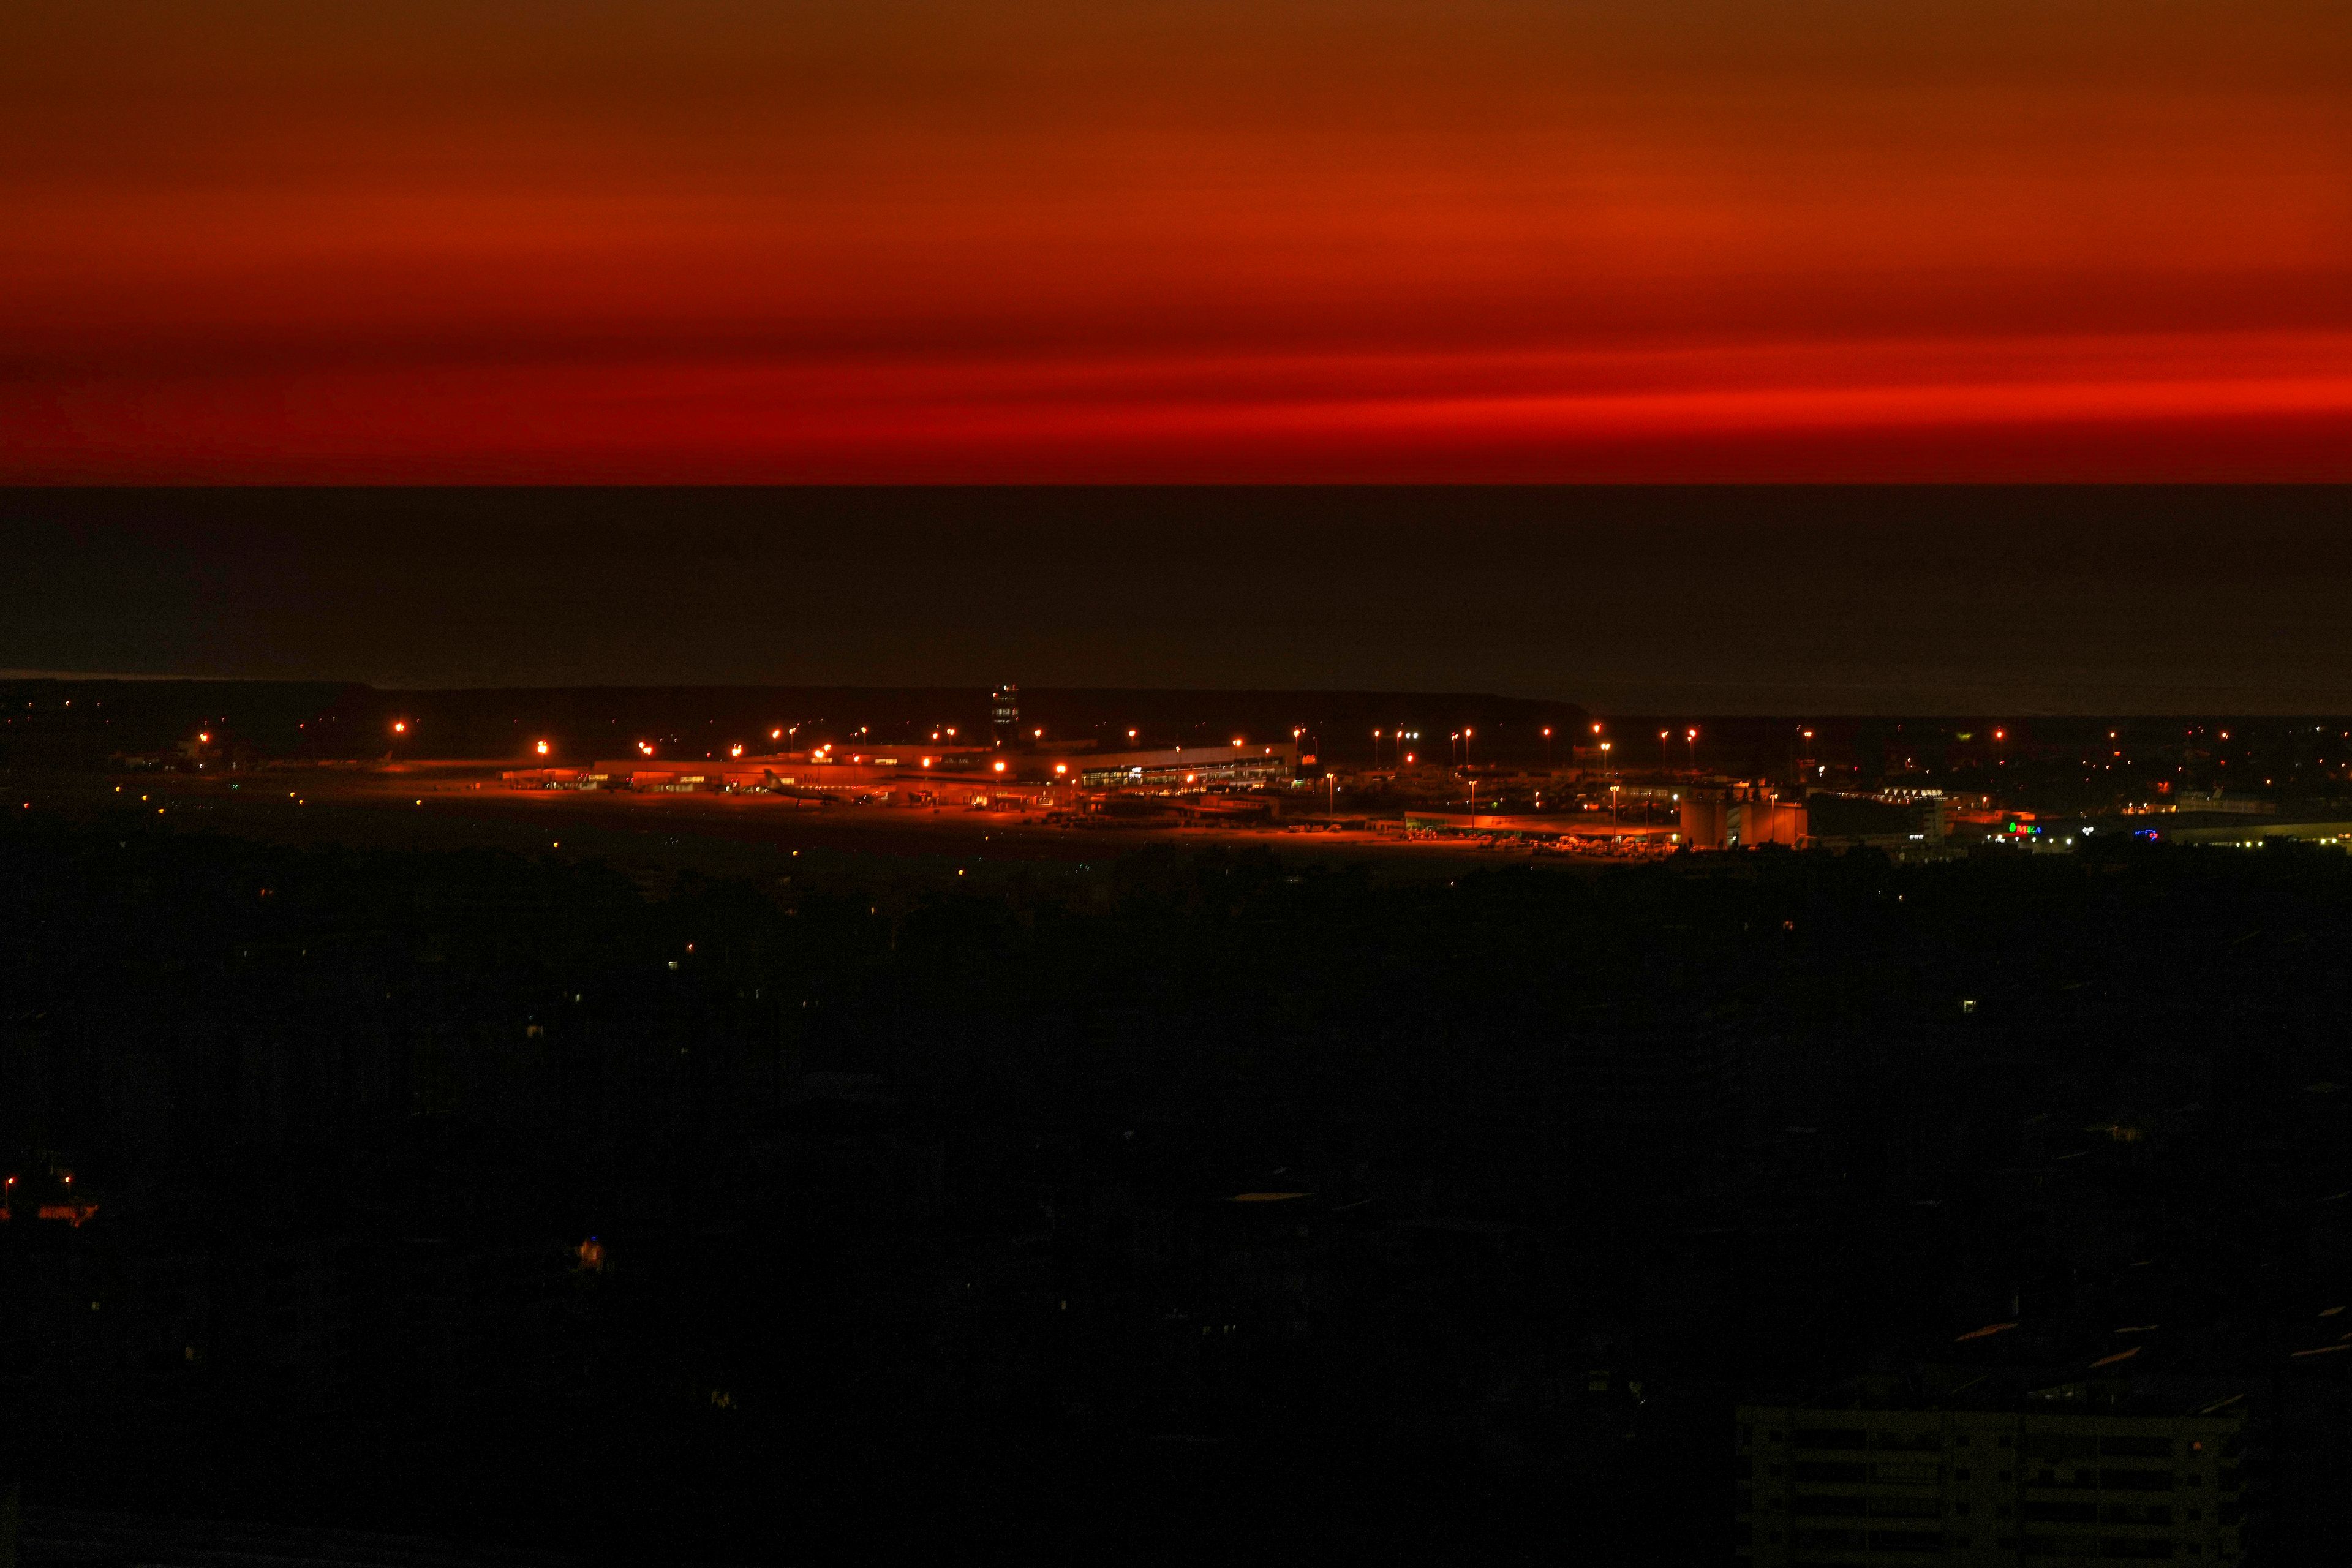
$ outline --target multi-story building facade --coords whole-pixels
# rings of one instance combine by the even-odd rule
[[[1913,1563],[2056,1565],[2127,1561],[2241,1561],[2244,1399],[2094,1392],[2075,1384],[2006,1403],[1867,1405],[1742,1405],[1738,1412],[1737,1551],[1742,1562],[1776,1568]]]

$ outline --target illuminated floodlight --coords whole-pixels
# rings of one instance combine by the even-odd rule
[[[549,742],[543,739],[536,742],[535,750],[538,754],[543,756],[548,755],[551,750]]]
[[[392,725],[393,732],[396,734],[404,734],[408,726],[404,720],[395,720]]]
[[[638,748],[642,754],[648,756],[652,756],[656,748],[648,742],[640,741],[637,744]]]
[[[772,740],[778,741],[782,740],[784,731],[780,728],[772,729],[771,736]]]
[[[1067,774],[1067,763],[1058,763],[1055,766],[1054,772],[1058,776]]]
[[[197,737],[200,743],[209,743],[212,738],[209,731],[200,731]]]
[[[1591,732],[1597,736],[1602,731],[1602,723],[1596,721],[1591,726]]]
[[[993,763],[993,771],[1000,773],[1006,771],[1006,763],[1002,761],[998,761]]]

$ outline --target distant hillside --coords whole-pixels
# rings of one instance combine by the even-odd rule
[[[100,763],[116,753],[142,754],[166,752],[201,731],[261,756],[300,756],[310,744],[310,729],[323,714],[359,707],[372,697],[364,687],[335,683],[147,679],[40,679],[0,680],[0,766],[76,767]]]

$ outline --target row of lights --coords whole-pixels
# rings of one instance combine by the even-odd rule
[[[1385,739],[1420,739],[1419,731],[1374,729],[1372,736],[1376,742]],[[954,726],[933,731],[931,740],[954,739],[959,733]],[[389,727],[394,735],[405,735],[410,726],[405,719],[395,719]],[[795,732],[800,726],[793,726],[790,731],[781,727],[771,729],[771,741],[782,741],[788,732]],[[1475,732],[1468,726],[1451,733],[1449,738],[1467,740]],[[1685,730],[1685,741],[1695,742],[1700,733],[1697,726]],[[1604,723],[1595,721],[1591,728],[1596,738],[1603,734]],[[2005,729],[1997,728],[1991,732],[1996,742],[2006,741]],[[1539,731],[1547,742],[1553,737],[1554,730],[1548,725]],[[1295,742],[1306,733],[1304,727],[1295,727],[1291,732]],[[212,736],[205,731],[198,734],[199,742],[209,743]],[[1807,728],[1800,732],[1808,742],[1814,737],[1815,731]],[[1131,742],[1138,738],[1139,731],[1131,728],[1125,732]],[[536,747],[542,754],[548,750],[548,742],[539,741]],[[1033,729],[1033,738],[1043,739],[1043,728]],[[1662,741],[1670,739],[1671,731],[1663,730],[1658,734]],[[868,733],[868,727],[860,727],[859,734]],[[1237,737],[1233,743],[1237,746],[1245,742]],[[2220,732],[2223,740],[2230,738],[2227,731]],[[741,752],[740,743],[732,754]]]
[[[1401,742],[1421,739],[1419,731],[1375,729],[1371,733],[1376,744],[1388,738]],[[1465,749],[1475,734],[1475,728],[1467,726],[1449,733],[1449,740],[1461,742]],[[934,731],[931,738],[936,742],[942,737],[953,740],[959,731],[951,726]],[[406,720],[394,720],[390,726],[394,735],[405,735],[409,727]],[[535,742],[534,750],[541,756],[551,754],[551,742],[543,739]],[[637,742],[639,751],[649,757],[656,752],[652,742]],[[788,731],[781,726],[771,730],[771,741],[783,741]],[[1685,731],[1685,741],[1695,745],[1700,731],[1696,726]],[[745,747],[740,742],[730,745],[730,757],[740,757]],[[1294,727],[1291,732],[1295,743],[1301,740],[1305,732],[1304,727]],[[1591,727],[1595,737],[1602,735],[1604,725],[1597,721]],[[1553,737],[1553,729],[1548,725],[1540,731],[1547,742]],[[1127,738],[1133,743],[1139,732],[1132,727],[1127,731]],[[1237,749],[1247,743],[1243,737],[1234,737],[1231,743]],[[209,744],[211,738],[209,731],[198,734],[199,742]],[[1599,748],[1605,752],[1612,749],[1612,742],[1601,740]],[[1670,740],[1671,731],[1658,731],[1662,743]],[[1033,738],[1043,740],[1043,728],[1033,729]],[[1807,729],[1801,732],[1806,741],[1812,740],[1814,731]],[[816,748],[819,753],[832,750],[829,742]],[[1995,730],[1995,740],[2005,739],[2005,731]],[[1414,760],[1412,753],[1402,753],[1407,763]],[[868,732],[863,727],[858,733]]]

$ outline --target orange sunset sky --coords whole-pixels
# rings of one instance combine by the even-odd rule
[[[175,5],[12,0],[0,24],[0,482],[1528,481],[1720,479],[2352,479],[2352,6],[2315,3],[2025,4],[1219,0],[477,4]]]

